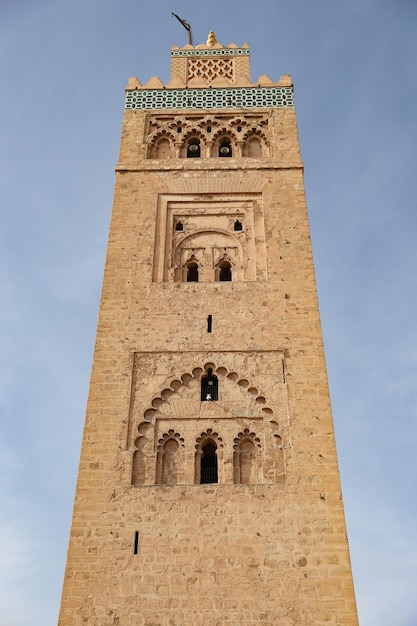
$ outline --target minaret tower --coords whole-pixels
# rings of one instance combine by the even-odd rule
[[[250,81],[249,46],[220,45],[212,32],[206,44],[171,48],[171,79],[166,86],[156,77],[143,86],[136,78],[129,80],[95,349],[59,626],[256,626],[357,626],[357,621],[321,333],[291,79],[285,74],[276,84],[267,76]]]

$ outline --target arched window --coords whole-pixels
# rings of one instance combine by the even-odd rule
[[[247,140],[244,146],[243,153],[243,157],[258,158],[262,157],[262,145],[259,137],[255,135],[255,136],[251,135]]]
[[[200,141],[200,140],[196,138],[192,138],[189,142],[187,148],[187,158],[198,158],[201,156]]]
[[[136,485],[144,484],[146,476],[146,468],[144,452],[144,448],[146,444],[146,439],[142,437],[135,442],[136,448],[133,457],[132,471],[131,484]]]
[[[166,138],[162,138],[158,143],[156,147],[156,152],[155,157],[158,159],[168,159],[170,155],[170,144],[168,139]]]
[[[256,436],[254,432],[249,432],[249,429],[244,429],[234,441],[234,452],[233,456],[234,476],[234,480],[235,484],[256,484],[260,478],[259,473],[263,467],[259,465],[260,455],[260,439]]]
[[[209,440],[203,445],[200,463],[200,484],[218,483],[218,470],[217,447],[213,440]]]
[[[198,264],[195,262],[190,262],[187,266],[187,282],[197,282],[199,281],[199,277]]]
[[[222,453],[223,445],[222,439],[217,432],[213,432],[210,428],[196,439],[195,467],[194,484],[199,484],[218,483],[221,478],[218,467],[222,462],[223,457]]]
[[[212,369],[207,369],[207,375],[201,379],[201,401],[218,401],[218,380],[216,376],[212,373]]]
[[[172,429],[171,429],[158,440],[156,464],[155,484],[161,484],[170,485],[179,484],[184,478],[182,474],[183,462],[184,440],[181,436]]]
[[[232,157],[232,146],[230,140],[227,138],[225,138],[220,141],[219,148],[219,157]]]
[[[162,461],[161,484],[178,484],[178,455],[179,447],[178,442],[174,439],[169,439],[164,443],[162,457]]]
[[[226,261],[223,261],[219,264],[218,269],[218,280],[221,282],[227,281],[231,281],[232,279],[232,273],[231,266],[230,262]]]
[[[239,456],[240,484],[251,484],[255,482],[254,469],[255,471],[255,447],[253,442],[248,439],[244,439],[240,444],[239,448]]]

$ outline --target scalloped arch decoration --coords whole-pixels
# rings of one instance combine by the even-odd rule
[[[261,393],[258,389],[247,380],[234,371],[230,371],[223,365],[216,366],[214,362],[207,362],[202,366],[196,366],[191,371],[185,372],[178,377],[173,378],[168,387],[164,387],[159,393],[154,396],[150,402],[150,406],[143,412],[143,417],[139,423],[143,423],[142,419],[146,422],[151,422],[160,407],[173,395],[179,391],[183,386],[188,386],[192,380],[200,380],[202,375],[210,369],[218,376],[226,378],[237,384],[243,389],[245,389],[249,396],[262,406],[262,412],[269,416],[273,417],[273,411],[270,407],[266,406],[267,401],[265,395]]]
[[[245,142],[249,139],[253,137],[258,137],[267,145],[269,144],[267,135],[262,128],[257,127],[255,126],[251,126],[253,127],[248,127],[243,134],[241,138]]]
[[[259,474],[262,468],[262,464],[259,461],[261,446],[260,439],[256,436],[255,432],[251,432],[247,427],[234,439],[233,467],[234,473],[234,484],[252,484],[258,482],[259,478]]]
[[[180,434],[172,429],[167,430],[158,441],[157,448],[156,467],[155,480],[156,484],[169,484],[171,485],[181,483],[183,478],[182,474],[184,450],[185,446],[184,439]]]
[[[226,138],[230,139],[232,142],[236,142],[239,139],[235,130],[229,127],[224,126],[221,128],[219,128],[213,133],[211,138],[214,143],[218,142],[219,139]]]
[[[199,437],[196,440],[196,444],[195,446],[196,450],[201,449],[205,442],[210,441],[214,441],[219,448],[223,448],[223,440],[218,433],[214,431],[210,428],[208,428],[207,431],[201,433]]]

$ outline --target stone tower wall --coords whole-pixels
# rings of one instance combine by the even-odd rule
[[[255,107],[250,110],[129,110],[125,112],[90,389],[59,626],[134,626],[307,625],[357,626],[357,622],[335,448],[294,108],[268,109]],[[207,441],[216,446],[218,483],[201,484],[201,454]],[[218,383],[218,399],[201,401],[202,379],[209,373]],[[201,158],[187,158],[187,146],[193,136],[200,141]],[[226,137],[232,140],[233,158],[219,158],[219,146]],[[232,281],[218,281],[218,271],[224,261],[231,266]],[[186,282],[188,264],[198,264],[199,282]],[[246,153],[251,135],[256,139],[255,156]]]

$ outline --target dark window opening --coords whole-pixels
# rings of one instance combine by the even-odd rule
[[[177,127],[177,133],[181,133],[182,131],[182,127],[178,126],[180,127]]]
[[[207,331],[208,333],[212,333],[212,316],[210,313],[207,318]]]
[[[218,483],[218,466],[216,449],[216,445],[211,441],[202,446],[202,451],[200,473],[200,483],[203,484]]]
[[[242,231],[242,223],[238,220],[236,220],[234,224],[234,231]]]
[[[224,140],[220,143],[219,150],[219,156],[222,157],[231,157],[232,155],[232,149],[231,145],[230,140]]]
[[[138,554],[139,538],[139,532],[137,531],[135,531],[134,542],[134,553],[135,555]]]
[[[192,139],[188,145],[187,150],[187,158],[199,158],[201,153],[200,148],[200,144],[199,140],[195,139]]]
[[[183,231],[183,223],[180,221],[178,221],[175,226],[175,230],[178,231]]]
[[[237,129],[238,132],[241,132],[242,128],[241,126],[238,126]]]
[[[232,280],[232,276],[231,265],[230,263],[225,261],[220,264],[219,269],[219,281],[223,282]]]
[[[208,369],[207,373],[208,374],[201,379],[201,401],[218,401],[218,380],[216,376],[212,374],[212,369]]]
[[[208,133],[210,133],[212,129],[211,126],[207,126],[207,129],[206,129]]]
[[[199,278],[198,266],[197,263],[189,263],[187,267],[187,282],[198,282]]]

